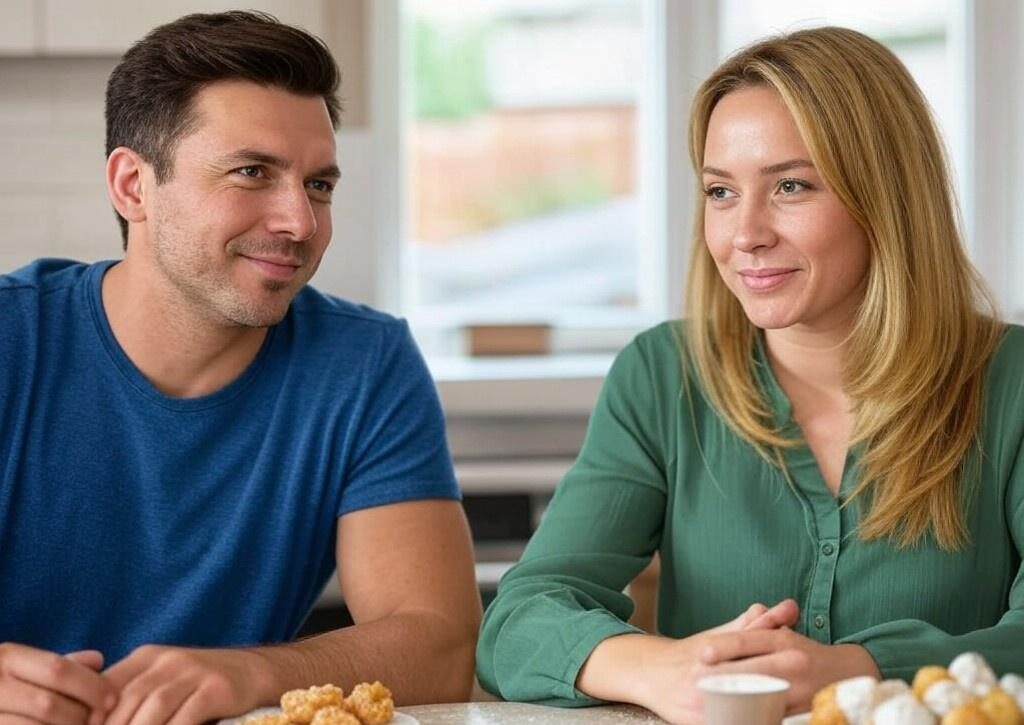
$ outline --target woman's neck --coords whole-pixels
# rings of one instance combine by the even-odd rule
[[[847,399],[844,391],[843,374],[844,343],[847,333],[846,329],[823,332],[788,328],[786,329],[765,331],[765,345],[769,362],[776,377],[796,408],[799,401],[816,400],[814,407],[845,404]]]

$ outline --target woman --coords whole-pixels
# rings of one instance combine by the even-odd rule
[[[879,43],[849,29],[820,28],[766,40],[729,58],[698,90],[690,119],[690,153],[704,194],[698,203],[685,323],[666,323],[639,336],[619,356],[606,381],[578,460],[561,484],[522,561],[505,577],[484,624],[478,649],[478,675],[486,688],[506,698],[572,706],[604,700],[639,703],[675,723],[699,723],[698,674],[738,671],[762,672],[791,680],[790,710],[807,710],[813,692],[831,681],[860,674],[909,678],[922,664],[946,664],[962,650],[979,650],[998,671],[1024,671],[1024,329],[1001,324],[962,248],[945,160],[925,102],[903,65]],[[633,603],[621,591],[657,551],[662,556],[657,636],[627,625]]]

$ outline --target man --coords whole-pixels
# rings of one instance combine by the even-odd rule
[[[110,78],[107,93],[107,188],[122,225],[124,260],[88,265],[46,259],[0,279],[0,722],[6,725],[190,725],[273,704],[285,690],[330,682],[347,687],[377,678],[391,687],[399,704],[464,699],[469,695],[480,604],[473,577],[471,546],[444,437],[442,413],[426,369],[404,322],[306,288],[331,238],[330,197],[340,174],[335,159],[338,70],[322,42],[265,15],[236,12],[188,16],[157,29],[129,50]],[[335,566],[355,625],[288,645],[304,619]]]

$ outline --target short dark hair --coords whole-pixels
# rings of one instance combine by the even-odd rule
[[[278,87],[302,95],[320,95],[324,100],[334,129],[338,129],[341,107],[337,94],[340,78],[338,67],[323,41],[301,29],[282,23],[269,14],[247,11],[187,15],[153,30],[129,49],[109,78],[106,94],[106,156],[121,145],[131,149],[152,165],[158,184],[171,178],[175,145],[194,128],[196,120],[192,103],[197,93],[210,83],[225,80],[246,80],[262,85]],[[127,249],[128,222],[118,214],[124,245]]]

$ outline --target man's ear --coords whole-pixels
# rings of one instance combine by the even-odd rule
[[[126,147],[118,147],[111,152],[106,163],[106,180],[108,195],[116,211],[128,221],[138,223],[146,220],[146,214],[143,184],[143,173],[148,164],[137,153]]]

